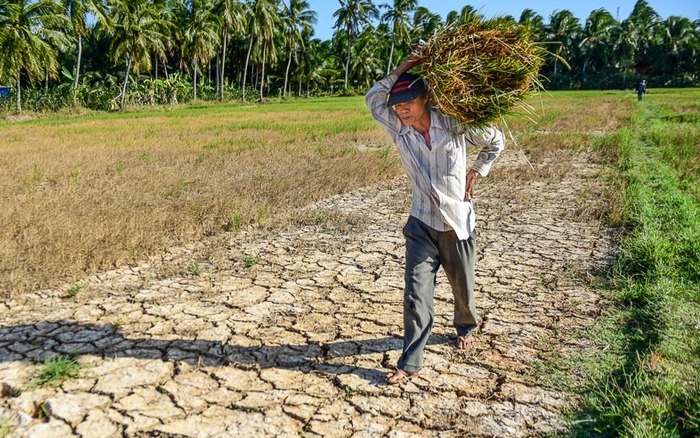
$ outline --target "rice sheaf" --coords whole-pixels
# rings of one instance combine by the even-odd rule
[[[437,33],[426,43],[418,47],[414,53],[420,63],[419,72],[426,81],[433,106],[445,114],[453,117],[462,124],[476,127],[495,122],[507,114],[524,111],[529,113],[531,109],[523,100],[542,89],[539,72],[544,63],[545,49],[533,39],[533,35],[526,27],[501,20],[476,21],[445,28]]]

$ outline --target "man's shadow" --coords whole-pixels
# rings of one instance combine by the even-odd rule
[[[53,356],[75,356],[90,355],[106,358],[128,358],[182,362],[195,366],[213,367],[218,366],[232,366],[243,369],[285,368],[306,372],[314,371],[332,374],[354,374],[374,384],[383,384],[385,372],[334,360],[338,358],[379,353],[383,355],[382,366],[389,367],[387,352],[402,349],[402,340],[394,337],[346,341],[342,340],[324,343],[314,342],[298,345],[278,345],[246,346],[234,345],[220,341],[185,339],[136,338],[124,336],[116,325],[79,324],[71,321],[57,321],[31,324],[0,327],[0,362],[21,361],[39,363]],[[430,344],[445,343],[445,337],[433,335]]]

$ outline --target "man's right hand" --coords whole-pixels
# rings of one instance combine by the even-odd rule
[[[394,74],[398,76],[420,64],[419,60],[413,53],[400,65],[393,71],[389,74]]]

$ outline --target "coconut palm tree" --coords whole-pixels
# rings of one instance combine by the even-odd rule
[[[412,26],[413,34],[413,40],[416,41],[422,39],[427,41],[443,24],[440,15],[433,13],[427,8],[421,6],[416,8],[413,17],[413,22]]]
[[[75,70],[73,89],[73,102],[76,103],[77,95],[77,89],[79,81],[82,55],[83,49],[82,40],[89,35],[87,21],[88,12],[94,15],[99,21],[103,22],[103,26],[109,27],[111,23],[107,11],[105,2],[102,0],[62,0],[62,4],[70,22],[72,31],[77,43],[77,58]]]
[[[51,75],[56,75],[58,71],[58,63],[55,50],[44,38],[61,37],[59,29],[66,28],[68,24],[62,7],[57,3],[51,0],[5,0],[0,2],[0,54],[0,77],[6,77],[14,79],[16,86],[16,111],[21,114],[21,78],[22,72],[26,73],[30,80],[42,79],[46,71]]]
[[[460,12],[454,11],[454,10],[449,12],[446,19],[446,24],[453,24],[457,23],[462,24],[480,20],[483,18],[483,15],[479,13],[477,9],[469,5],[467,5],[462,8]]]
[[[222,43],[221,60],[221,66],[219,82],[221,84],[220,95],[220,99],[222,102],[225,98],[225,90],[224,85],[227,48],[228,40],[230,35],[236,36],[242,32],[244,27],[244,11],[243,4],[238,0],[218,0],[215,13],[221,17],[222,23],[222,34],[221,39]]]
[[[599,68],[608,65],[611,58],[613,43],[613,37],[615,30],[620,26],[616,19],[606,10],[601,8],[592,11],[586,21],[583,31],[583,38],[579,44],[584,58],[582,69],[582,73],[585,74],[587,67]]]
[[[262,62],[262,77],[260,83],[260,93],[261,101],[264,100],[263,92],[264,76],[264,69],[266,61],[268,47],[271,46],[275,35],[275,27],[278,21],[277,0],[252,0],[252,2],[246,5],[245,17],[247,17],[246,28],[246,33],[249,39],[249,44],[247,53],[243,78],[243,101],[246,102],[246,80],[248,67],[254,43],[260,51]],[[272,51],[274,55],[274,46]]]
[[[394,0],[392,5],[384,4],[380,6],[388,9],[382,16],[382,20],[388,23],[391,27],[391,43],[387,66],[387,75],[391,71],[394,49],[396,43],[408,43],[410,40],[410,14],[417,8],[417,0]]]
[[[166,37],[162,29],[167,25],[162,19],[158,9],[148,0],[111,0],[109,5],[112,15],[114,26],[110,32],[112,37],[110,50],[112,61],[116,63],[123,58],[126,62],[125,76],[120,98],[119,106],[123,108],[130,75],[132,71],[139,72],[142,67],[149,71],[152,64],[150,55],[151,51],[164,52],[164,41]]]
[[[558,74],[558,61],[560,57],[566,59],[573,55],[576,48],[576,42],[579,37],[581,31],[581,27],[578,18],[576,18],[570,10],[563,10],[561,11],[556,11],[551,15],[549,24],[546,28],[546,41],[558,43],[557,51],[557,55],[554,59],[554,75]]]
[[[383,61],[380,56],[381,52],[375,49],[381,45],[382,33],[388,34],[388,27],[384,32],[376,31],[371,25],[366,27],[358,37],[355,46],[357,56],[354,57],[351,67],[356,83],[362,87],[369,88],[374,80],[383,73]]]
[[[532,33],[536,41],[541,41],[544,37],[544,21],[542,16],[531,9],[525,9],[521,14],[520,18],[518,23],[528,28]]]
[[[283,91],[285,96],[287,95],[287,88],[292,56],[296,57],[296,53],[299,48],[304,49],[304,31],[313,35],[313,30],[312,26],[317,22],[317,16],[316,12],[311,10],[307,0],[290,0],[289,6],[284,5],[283,21],[285,28],[287,47],[289,52],[287,65],[285,73],[284,87]]]
[[[671,72],[678,70],[685,58],[690,59],[691,45],[697,44],[698,34],[693,23],[688,18],[676,16],[670,16],[662,23],[661,30],[661,43],[659,47],[661,49],[661,53],[656,63],[656,69],[660,72]]]
[[[371,19],[376,19],[379,15],[378,11],[372,0],[339,0],[341,7],[332,14],[336,19],[333,29],[344,29],[347,34],[347,51],[345,69],[344,89],[347,89],[348,85],[351,51],[352,43],[359,32],[360,28],[369,23]]]
[[[160,22],[162,27],[160,31],[164,36],[164,44],[162,50],[154,46],[154,55],[155,65],[153,68],[155,78],[158,79],[158,73],[159,61],[163,62],[163,71],[166,79],[168,78],[167,59],[167,54],[176,50],[172,36],[173,35],[175,16],[175,10],[176,4],[171,0],[151,0],[154,8],[160,16]]]
[[[213,0],[188,0],[181,3],[182,13],[186,18],[184,30],[184,45],[182,48],[183,59],[189,59],[193,74],[193,97],[196,102],[197,99],[198,81],[198,73],[199,67],[207,63],[214,55],[218,44],[219,30],[222,25],[220,17],[214,13],[215,7]]]
[[[621,25],[622,30],[618,44],[618,52],[622,52],[628,56],[632,56],[634,65],[639,68],[644,69],[649,67],[655,62],[656,57],[650,57],[649,52],[652,46],[658,44],[657,37],[659,36],[657,29],[661,24],[661,16],[644,0],[638,0],[629,16]]]

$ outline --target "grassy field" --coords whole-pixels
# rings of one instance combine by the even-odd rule
[[[613,268],[606,280],[615,304],[599,322],[594,338],[599,340],[602,352],[589,359],[584,374],[589,384],[582,391],[588,407],[576,415],[574,432],[576,436],[700,437],[700,260],[700,90],[655,90],[640,103],[630,125],[612,135],[609,143],[620,151],[619,171],[621,176],[623,199],[619,224],[626,230]]]
[[[3,295],[59,285],[99,270],[134,261],[172,245],[194,240],[204,235],[249,226],[284,225],[292,210],[315,200],[399,175],[402,171],[392,146],[366,110],[362,97],[296,101],[262,106],[219,105],[195,106],[115,114],[59,115],[34,120],[0,122],[0,166],[8,170],[0,174],[0,291]],[[539,126],[522,119],[508,122],[511,130],[535,162],[547,155],[586,146],[596,131],[612,131],[626,122],[629,110],[619,103],[619,92],[601,95],[581,93],[559,93],[532,101],[542,115]],[[568,170],[564,159],[545,170],[554,176]],[[518,179],[541,177],[535,173],[510,176]]]

